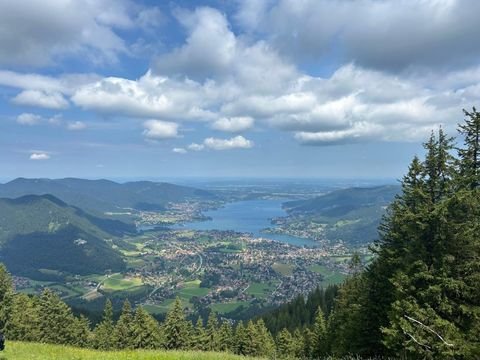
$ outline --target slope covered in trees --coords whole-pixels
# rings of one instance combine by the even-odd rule
[[[366,188],[356,188],[340,189],[312,199],[292,201],[283,204],[291,219],[297,218],[307,222],[313,222],[325,224],[323,236],[331,242],[335,243],[341,240],[352,246],[363,246],[372,242],[378,238],[378,227],[387,207],[401,190],[396,184]]]
[[[9,270],[17,274],[22,274],[34,278],[45,278],[46,274],[39,273],[40,269],[63,271],[75,274],[83,274],[95,272],[103,272],[108,269],[116,271],[124,269],[124,263],[120,254],[112,248],[112,244],[107,242],[119,234],[136,231],[134,227],[119,221],[97,218],[77,208],[69,206],[62,201],[50,195],[30,195],[15,199],[0,199],[0,259],[8,266]]]

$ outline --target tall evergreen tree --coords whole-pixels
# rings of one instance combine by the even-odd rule
[[[233,330],[231,325],[229,321],[225,320],[224,320],[221,325],[218,332],[219,350],[225,352],[230,352],[234,351],[233,334]]]
[[[165,340],[165,347],[168,349],[183,349],[187,347],[190,341],[190,335],[188,331],[188,326],[180,299],[177,297],[171,309],[167,314],[166,320],[163,325],[163,329]]]
[[[132,309],[131,304],[127,298],[124,302],[122,309],[122,312],[115,326],[114,331],[114,337],[115,345],[116,349],[130,349],[134,347],[134,325]]]
[[[3,330],[9,318],[10,310],[11,305],[13,296],[13,288],[12,279],[6,268],[3,264],[0,264],[0,331]]]
[[[161,338],[160,329],[158,324],[156,320],[145,310],[140,306],[136,308],[135,315],[133,321],[133,347],[137,349],[155,349],[161,347]]]
[[[193,335],[191,341],[191,345],[193,349],[198,350],[206,350],[207,339],[204,327],[202,318],[199,316],[197,320],[196,324],[194,328]]]
[[[22,341],[40,341],[40,315],[38,303],[38,299],[35,297],[31,297],[25,294],[16,294],[13,298],[11,306],[9,310],[10,315],[4,330],[5,334],[8,339]]]
[[[315,322],[313,326],[313,336],[312,351],[312,355],[317,358],[323,357],[328,353],[327,332],[326,326],[326,322],[323,311],[322,311],[321,307],[318,307],[315,319]]]
[[[464,110],[466,118],[464,123],[458,125],[458,131],[462,136],[464,140],[464,147],[458,150],[459,160],[459,178],[460,186],[473,190],[480,186],[480,114],[474,106],[471,112]]]
[[[219,350],[220,346],[220,345],[218,337],[218,322],[216,313],[212,311],[211,311],[208,318],[206,327],[205,332],[206,343],[205,344],[206,349],[210,351],[215,351]]]
[[[102,321],[95,327],[94,334],[94,345],[97,349],[106,350],[110,350],[115,348],[114,326],[113,315],[113,309],[111,301],[108,298],[105,303]]]
[[[73,329],[74,318],[70,308],[60,299],[60,297],[47,288],[41,295],[39,301],[39,326],[40,332],[39,339],[41,342],[58,344],[73,344],[75,341],[75,335]]]

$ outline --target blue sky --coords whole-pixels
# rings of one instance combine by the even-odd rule
[[[472,0],[354,0],[145,1],[111,0],[98,1],[26,0],[0,2],[0,178],[39,177],[140,178],[205,177],[263,177],[398,178],[403,174],[412,156],[422,152],[421,143],[431,130],[441,125],[453,135],[456,124],[462,120],[462,109],[478,105],[480,93],[480,24],[475,17],[480,11],[480,2]]]

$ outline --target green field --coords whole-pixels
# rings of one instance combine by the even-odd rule
[[[129,290],[136,287],[142,286],[142,280],[139,278],[124,278],[122,274],[115,274],[106,279],[105,280],[102,286],[102,290],[107,291],[122,291]]]
[[[275,289],[277,285],[276,283],[268,284],[269,283],[264,283],[252,282],[246,291],[247,295],[252,295],[259,299],[265,298],[272,293]]]
[[[244,357],[223,353],[200,352],[190,351],[146,351],[142,350],[132,351],[127,351],[105,352],[63,346],[33,343],[15,342],[7,342],[5,351],[0,354],[0,359],[9,360],[49,360],[53,359],[64,360],[162,360],[221,360],[248,359]]]
[[[176,295],[180,297],[182,299],[189,300],[193,297],[196,296],[201,297],[207,295],[210,290],[210,288],[201,288],[200,285],[200,280],[195,280],[193,281],[185,282],[183,287],[179,289],[176,293]]]
[[[323,275],[323,279],[322,283],[327,284],[337,284],[341,283],[345,280],[346,276],[346,275],[331,270],[326,267],[326,266],[316,264],[318,265],[313,265],[308,267],[308,270],[318,273]]]
[[[212,311],[222,314],[228,313],[235,310],[241,306],[247,307],[250,306],[250,303],[246,301],[241,301],[237,302],[221,303],[211,305],[210,308],[211,306]]]
[[[285,276],[289,276],[292,275],[293,269],[293,265],[289,264],[281,263],[274,263],[272,266],[273,269],[279,273]]]

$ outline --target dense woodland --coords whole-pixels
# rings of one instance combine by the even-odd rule
[[[352,275],[338,288],[319,289],[305,300],[301,297],[258,320],[233,324],[228,321],[220,321],[212,312],[205,324],[201,318],[194,324],[188,321],[178,298],[163,323],[159,323],[140,307],[133,310],[127,300],[118,321],[114,321],[110,301],[106,302],[103,319],[92,329],[87,318],[74,316],[71,310],[57,295],[47,290],[39,297],[14,293],[9,275],[4,267],[0,267],[0,325],[8,339],[87,346],[102,349],[150,348],[213,350],[249,355],[282,358],[303,358],[320,359],[330,354],[339,357],[354,353],[364,358],[375,357],[414,359],[480,359],[480,233],[480,113],[473,109],[459,127],[461,146],[456,148],[453,141],[441,129],[424,144],[426,152],[424,159],[414,158],[402,182],[402,193],[396,197],[381,225],[379,239],[373,246],[374,260],[364,269],[358,258],[352,258]]]

